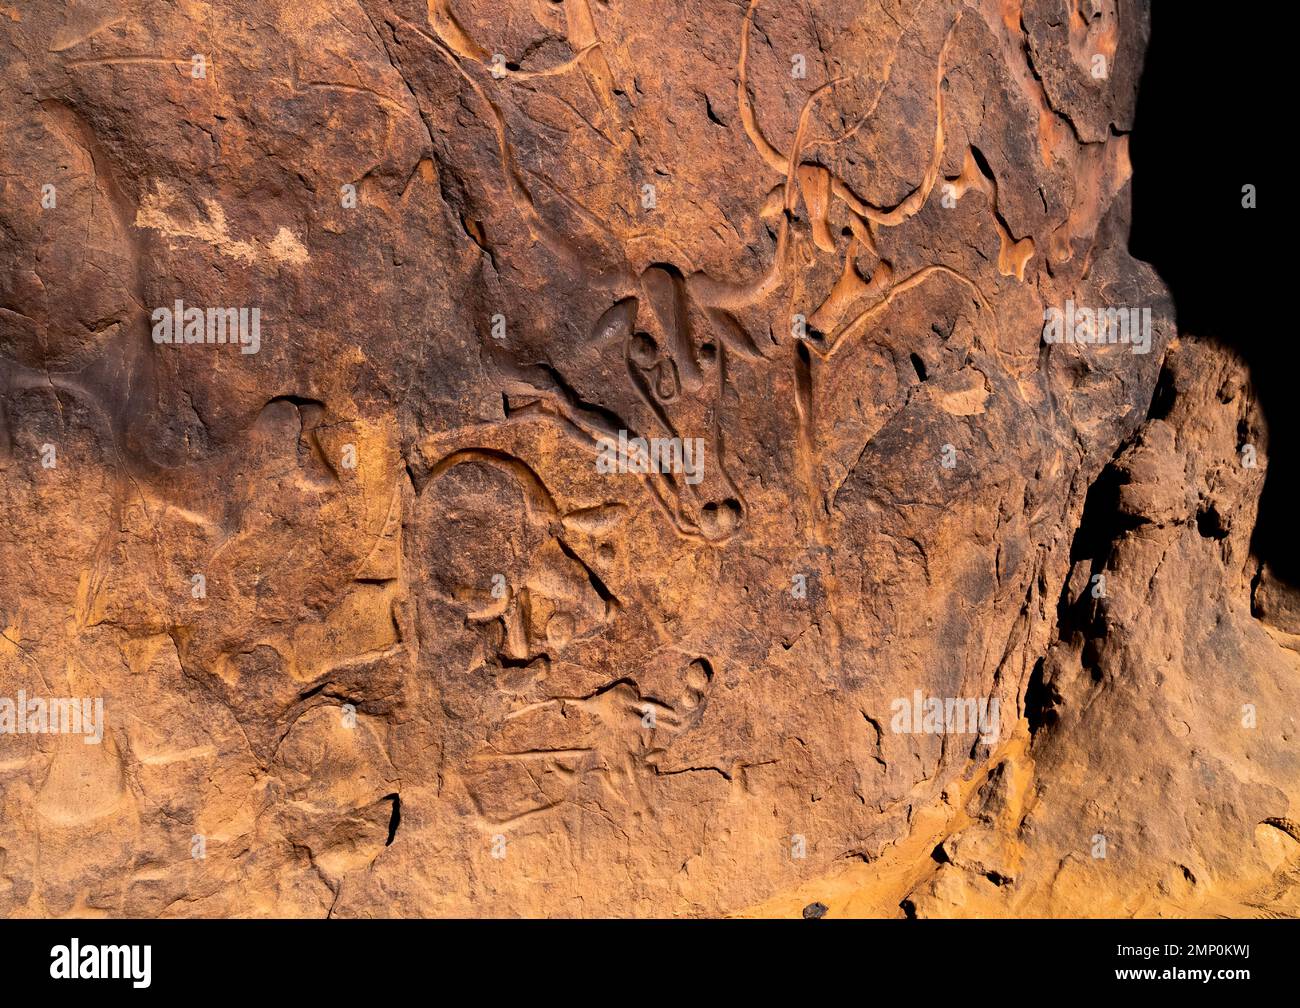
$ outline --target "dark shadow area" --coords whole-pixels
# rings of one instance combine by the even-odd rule
[[[386,795],[383,800],[392,802],[387,838],[384,846],[391,846],[395,839],[401,820],[401,799],[397,793]]]
[[[1271,268],[1288,193],[1278,183],[1285,144],[1285,100],[1268,77],[1275,76],[1280,27],[1258,9],[1204,6],[1179,0],[1153,0],[1151,39],[1140,87],[1134,131],[1130,139],[1134,172],[1131,254],[1152,264],[1172,291],[1180,332],[1216,341],[1244,358],[1269,429],[1269,455],[1260,512],[1253,539],[1254,552],[1285,582],[1300,587],[1300,538],[1290,526],[1291,516],[1300,511],[1300,497],[1288,475],[1297,462],[1300,427],[1300,394],[1295,390],[1300,339],[1289,313],[1278,311],[1285,294]],[[1243,185],[1255,185],[1257,209],[1243,209]]]

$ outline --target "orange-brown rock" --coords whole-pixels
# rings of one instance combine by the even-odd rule
[[[1103,0],[819,0],[802,6],[717,0],[326,0],[160,4],[38,1],[0,9],[0,517],[0,698],[11,700],[12,732],[0,701],[0,913],[11,916],[799,915],[1106,914],[1296,912],[1300,600],[1250,549],[1269,441],[1245,367],[1229,352],[1176,331],[1172,301],[1154,270],[1127,252],[1134,103],[1149,27],[1142,6]],[[102,700],[102,734],[17,732],[20,697]],[[979,714],[979,722],[912,723],[933,698]],[[1079,309],[1133,318],[1121,341],[1080,342],[1107,329]],[[667,472],[638,472],[637,439],[658,439]]]

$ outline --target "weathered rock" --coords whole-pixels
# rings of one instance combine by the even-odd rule
[[[668,4],[454,0],[64,7],[44,0],[4,14],[0,251],[0,696],[103,698],[103,742],[62,734],[0,734],[0,913],[34,915],[705,915],[823,905],[832,913],[1158,913],[1285,903],[1295,835],[1269,823],[1297,819],[1295,598],[1249,551],[1268,444],[1245,370],[1229,353],[1175,333],[1171,299],[1153,270],[1127,254],[1128,139],[1148,22],[1140,5],[1062,0]],[[1048,342],[1043,325],[1052,310],[1144,309],[1151,324],[1117,343]],[[158,308],[246,309],[241,343],[160,342]],[[678,473],[608,471],[619,436],[684,440]],[[956,731],[898,730],[915,697],[967,701],[984,716]]]

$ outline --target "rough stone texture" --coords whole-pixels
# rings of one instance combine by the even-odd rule
[[[1175,330],[1172,301],[1153,270],[1126,252],[1132,116],[1149,24],[1141,5],[1104,0],[820,0],[800,6],[715,0],[354,0],[123,4],[39,1],[0,8],[0,515],[0,695],[104,697],[105,738],[0,734],[0,914],[38,915],[708,915],[728,913],[1021,914],[1296,912],[1300,600],[1249,553],[1268,442],[1244,367],[1228,353]],[[154,343],[149,313],[175,302],[261,308],[261,349]],[[1152,351],[1043,342],[1043,311],[1066,304],[1151,308]],[[598,472],[596,446],[619,433],[704,439],[703,480]],[[999,700],[1000,738],[894,733],[891,702],[914,694]]]

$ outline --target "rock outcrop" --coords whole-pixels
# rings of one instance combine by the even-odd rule
[[[0,752],[0,914],[15,915],[249,916],[878,914],[882,915],[1296,913],[1300,597],[1251,552],[1269,440],[1246,367],[1229,351],[1177,329],[1172,299],[1154,270],[1127,252],[1133,113],[1149,26],[1143,6],[1104,0],[897,0],[659,4],[597,0],[307,0],[299,3],[59,4],[0,6],[4,147],[0,163],[0,563]],[[84,731],[39,731],[57,698],[79,699]]]

